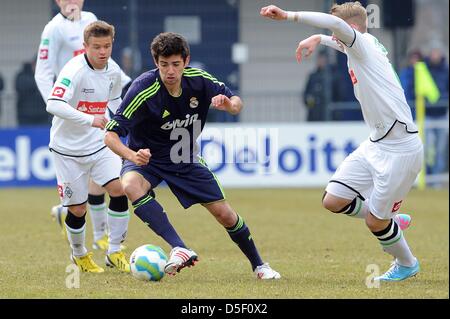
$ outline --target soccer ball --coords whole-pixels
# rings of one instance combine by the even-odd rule
[[[164,268],[168,260],[167,256],[163,250],[159,247],[151,244],[147,244],[139,247],[134,250],[130,257],[130,266],[132,275],[136,278],[140,280],[149,281],[158,281],[162,279],[164,275]]]

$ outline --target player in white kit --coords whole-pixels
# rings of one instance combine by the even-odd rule
[[[387,57],[387,51],[376,38],[367,32],[368,19],[366,9],[358,2],[349,2],[333,6],[330,14],[303,11],[299,12],[285,11],[273,5],[261,8],[260,14],[271,19],[293,21],[320,28],[325,28],[333,31],[333,36],[315,35],[299,43],[296,54],[299,63],[302,59],[306,49],[306,58],[321,44],[331,47],[347,55],[349,72],[354,86],[355,95],[360,103],[364,119],[370,130],[370,137],[345,159],[335,173],[327,186],[322,205],[333,213],[341,213],[365,219],[367,226],[377,238],[384,250],[395,258],[391,268],[375,280],[390,281],[403,280],[415,275],[420,269],[418,260],[414,257],[402,233],[403,223],[408,221],[398,217],[398,211],[403,200],[413,185],[422,166],[423,156],[423,146],[420,139],[402,88],[394,70]]]
[[[84,43],[85,53],[72,58],[62,69],[52,89],[47,101],[47,111],[54,115],[50,135],[50,149],[54,159],[58,184],[58,188],[63,206],[68,208],[65,224],[68,238],[72,250],[71,259],[84,272],[103,272],[102,268],[96,265],[92,258],[92,253],[88,253],[85,244],[85,217],[89,178],[106,189],[110,197],[107,219],[109,231],[109,244],[105,261],[107,266],[115,267],[124,272],[130,272],[129,264],[119,245],[126,239],[129,217],[128,202],[119,180],[122,160],[104,145],[104,129],[107,122],[105,114],[108,108],[114,113],[121,103],[121,71],[119,66],[110,59],[114,34],[114,27],[102,21],[96,21],[86,27],[84,33]]]
[[[56,0],[57,5],[60,7],[60,12],[47,24],[42,33],[36,65],[35,78],[38,87],[45,101],[49,95],[53,86],[55,79],[65,64],[72,58],[80,54],[84,53],[83,40],[83,32],[85,27],[98,19],[92,12],[82,11],[84,0]],[[93,248],[107,250],[108,239],[107,237],[106,220],[107,208],[104,198],[104,189],[92,182],[89,186],[89,192],[88,203],[93,229],[94,241]],[[63,227],[63,221],[68,210],[61,205],[57,205],[52,208],[52,215]],[[131,82],[130,78],[121,71],[122,88]],[[66,234],[64,228],[62,233]]]

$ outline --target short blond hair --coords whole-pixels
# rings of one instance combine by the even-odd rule
[[[341,4],[334,4],[330,11],[331,14],[338,17],[342,19],[348,23],[357,25],[361,32],[367,32],[367,11],[358,0],[354,2],[348,2]]]
[[[115,28],[111,25],[104,21],[99,20],[89,24],[84,30],[84,42],[87,43],[90,37],[106,37],[110,36],[112,40],[114,40],[115,32]]]

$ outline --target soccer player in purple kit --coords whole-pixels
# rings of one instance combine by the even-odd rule
[[[236,115],[242,110],[242,100],[228,89],[226,85],[201,69],[187,67],[190,60],[190,51],[188,43],[181,35],[169,32],[157,35],[152,41],[151,52],[157,68],[144,73],[133,82],[116,114],[106,126],[105,144],[114,152],[124,159],[121,175],[121,179],[124,190],[132,204],[136,215],[172,247],[169,260],[165,268],[166,273],[174,275],[186,266],[194,265],[198,258],[197,254],[186,246],[169,221],[164,209],[155,199],[153,189],[164,180],[185,209],[195,204],[201,204],[224,226],[231,238],[239,247],[249,260],[256,278],[261,279],[280,279],[280,275],[261,259],[248,228],[242,217],[233,210],[225,199],[225,195],[217,178],[198,154],[194,133],[203,129],[210,106]],[[124,146],[119,137],[128,136],[128,145]],[[187,138],[178,139],[179,135]],[[180,160],[180,145],[182,151]]]

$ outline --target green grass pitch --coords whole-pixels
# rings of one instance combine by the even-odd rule
[[[378,288],[366,288],[367,265],[377,265],[382,273],[388,269],[391,261],[361,220],[330,214],[321,207],[322,190],[296,189],[226,190],[228,199],[233,208],[244,217],[263,258],[283,276],[280,281],[257,281],[254,277],[249,263],[224,230],[204,208],[198,205],[184,211],[169,190],[164,188],[157,190],[157,198],[166,210],[170,219],[186,243],[199,254],[200,261],[195,267],[186,269],[174,277],[165,276],[160,282],[141,282],[128,275],[105,267],[104,274],[81,274],[80,288],[67,289],[66,284],[66,268],[69,264],[69,248],[49,214],[50,207],[58,201],[55,189],[0,189],[0,248],[0,298],[230,298],[449,298],[449,190],[412,191],[403,203],[402,212],[412,212],[413,222],[405,235],[414,253],[421,262],[422,270],[416,277],[403,282],[383,284]],[[128,257],[137,246],[149,243],[160,246],[169,254],[170,247],[147,228],[135,215],[131,214],[128,237],[126,243]],[[87,245],[91,248],[92,236],[90,221],[88,217]],[[94,251],[95,261],[104,266],[102,252]]]

